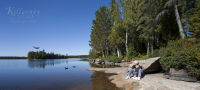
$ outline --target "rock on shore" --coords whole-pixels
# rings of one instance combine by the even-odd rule
[[[89,61],[91,64],[102,65],[115,66],[120,66],[124,67],[130,65],[126,63],[128,62],[117,63],[111,62],[104,60],[106,61],[96,58],[98,59],[89,59]]]
[[[145,74],[153,73],[160,72],[162,69],[160,62],[159,64],[160,57],[154,57],[156,58],[151,58],[144,60],[139,60],[140,65],[142,66]]]
[[[147,59],[145,60],[138,60],[141,66],[143,67],[144,73],[151,73],[160,72],[162,70],[161,66],[159,62],[160,57],[156,57],[154,58]],[[106,65],[115,66],[128,67],[130,64],[130,62],[115,63],[113,62],[105,61],[98,59],[92,59],[91,58],[90,63],[98,65]]]

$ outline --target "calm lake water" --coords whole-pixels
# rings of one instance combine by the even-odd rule
[[[4,60],[0,60],[0,90],[121,90],[119,89],[106,78],[110,75],[100,72],[89,71],[86,69],[90,68],[90,64],[86,61],[82,61],[81,59],[57,59],[37,60],[28,60],[24,59],[18,60],[10,60],[2,59]]]

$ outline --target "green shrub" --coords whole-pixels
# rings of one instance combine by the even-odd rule
[[[131,61],[131,59],[137,57],[139,54],[135,49],[133,46],[129,45],[128,52],[127,54],[126,52],[125,58],[127,61]]]
[[[103,60],[110,61],[108,62],[120,63],[122,59],[122,57],[119,57],[115,54],[113,54],[107,57],[102,57],[99,59]]]
[[[101,53],[100,52],[93,49],[92,48],[89,52],[89,58],[91,58],[95,59],[101,56]]]
[[[122,57],[118,57],[117,55],[113,55],[109,56],[109,57],[108,61],[116,63],[120,63],[122,59]]]
[[[154,52],[149,54],[149,56],[150,58],[155,57],[159,57],[160,56],[159,49],[155,49],[157,50],[154,50]]]
[[[177,41],[173,41],[169,42],[166,48],[161,48],[159,52],[159,53],[161,57],[160,64],[161,62],[162,67],[165,71],[169,71],[170,68],[181,69],[187,70],[190,76],[200,77],[200,48],[200,42],[198,45],[198,41],[183,40],[179,40]]]
[[[149,58],[148,55],[139,54],[137,57],[132,58],[132,60],[144,60]]]

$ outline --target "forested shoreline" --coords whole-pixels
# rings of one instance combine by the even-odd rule
[[[90,45],[93,49],[89,53],[95,53],[100,56],[104,57],[108,57],[109,55],[116,54],[118,57],[123,56],[127,57],[131,56],[135,57],[141,54],[145,54],[149,55],[151,53],[156,49],[160,49],[162,47],[166,47],[168,42],[172,40],[184,39],[191,37],[199,37],[199,13],[199,0],[189,0],[191,1],[185,0],[112,0],[109,7],[103,6],[95,12],[96,18],[93,22],[93,28],[92,26]]]
[[[41,51],[34,51],[36,52],[32,51],[28,52],[28,56],[26,57],[30,60],[39,59],[62,59],[67,58],[67,55],[56,54],[52,53],[54,52],[48,53],[43,50]]]
[[[52,52],[50,53],[48,53],[43,50],[41,51],[32,51],[28,52],[28,53],[27,57],[23,56],[19,57],[21,56],[0,56],[0,60],[3,59],[27,59],[31,60],[46,59],[60,59],[75,58],[88,58],[88,55],[68,55],[56,54]]]
[[[121,60],[125,60],[129,61],[139,57],[140,58],[145,57],[145,58],[157,56],[161,57],[161,61],[162,67],[167,72],[170,68],[183,69],[188,71],[190,75],[200,78],[200,49],[200,45],[199,41],[200,35],[200,0],[111,0],[110,5],[108,6],[101,6],[95,13],[96,17],[93,21],[93,24],[90,37],[91,37],[90,42],[91,49],[89,54],[90,58],[99,58],[102,60],[113,60],[113,61],[117,58]]]
[[[23,57],[15,56],[0,56],[0,59],[27,59],[27,57]]]
[[[28,54],[27,58],[30,60],[45,59],[60,59],[75,58],[88,58],[88,55],[71,55],[65,54],[67,55],[58,54],[52,53],[54,52],[48,53],[44,51],[46,50],[41,50],[43,51],[32,51],[28,52]]]
[[[67,55],[65,56],[64,56],[61,58],[62,57],[58,58],[59,57],[56,58],[36,58],[39,59],[61,59],[74,58],[88,58],[88,55]],[[13,56],[0,56],[0,60],[3,59],[28,59],[28,57],[23,56],[25,57]],[[33,60],[34,57],[31,57],[33,58],[29,60]],[[59,54],[57,55],[59,56]],[[39,57],[39,54],[38,55]],[[41,56],[41,55],[40,54],[40,56]]]

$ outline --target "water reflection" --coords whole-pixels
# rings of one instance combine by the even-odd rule
[[[80,59],[47,59],[45,60],[0,60],[0,90],[120,90],[120,89],[110,82],[107,77],[110,75],[105,73],[101,72],[88,71],[87,69],[91,67],[88,61],[83,61]],[[70,69],[65,70],[64,67],[68,67]]]
[[[91,77],[92,85],[93,90],[123,90],[119,88],[118,88],[112,83],[111,82],[108,78],[110,76],[114,74],[106,74],[102,72],[94,72]]]
[[[56,59],[46,59],[44,60],[28,60],[28,66],[31,68],[45,68],[47,66],[54,66],[56,64],[66,63],[67,65],[68,61],[69,60],[64,59],[66,60]]]

